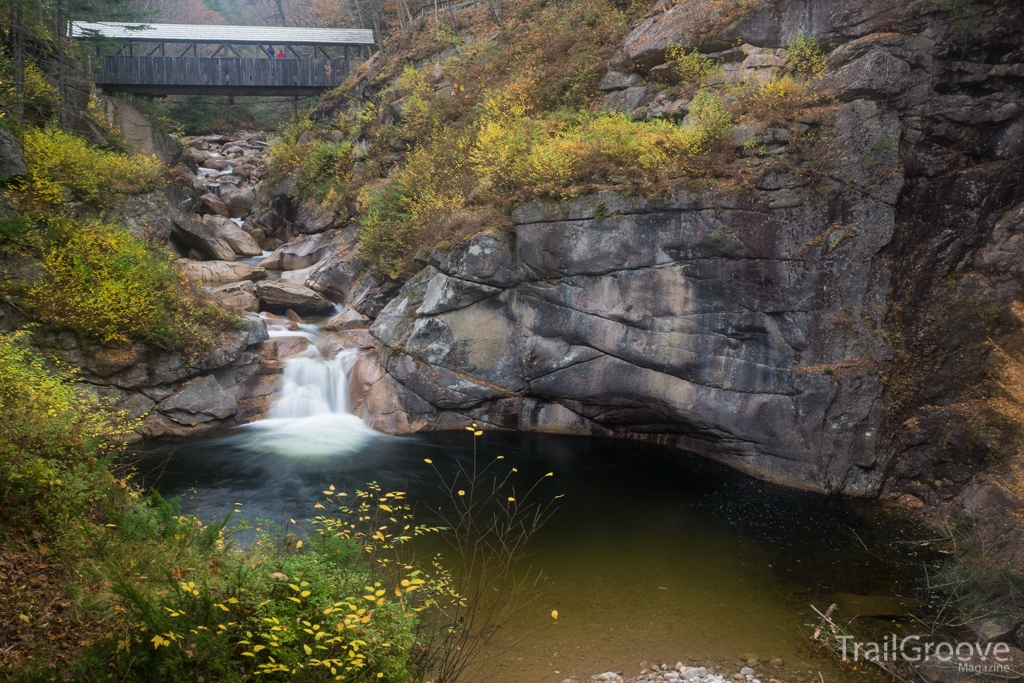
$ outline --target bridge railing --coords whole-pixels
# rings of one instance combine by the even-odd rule
[[[193,94],[230,95],[263,94],[296,95],[312,95],[340,85],[349,74],[350,62],[346,59],[290,59],[160,56],[104,56],[94,63],[94,80],[105,92],[123,92],[148,95]]]

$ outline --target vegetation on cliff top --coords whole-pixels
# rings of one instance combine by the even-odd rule
[[[133,156],[97,148],[81,138],[56,128],[25,127],[22,132],[27,174],[8,182],[4,197],[9,212],[0,229],[0,247],[39,260],[39,275],[28,282],[2,283],[5,292],[16,295],[38,320],[55,330],[70,329],[85,339],[101,343],[141,341],[163,349],[196,355],[212,347],[219,332],[232,328],[234,318],[208,300],[171,267],[171,256],[157,251],[120,226],[98,220],[99,213],[116,205],[126,194],[150,191],[163,183],[164,166],[153,157]]]
[[[605,96],[597,87],[630,24],[646,10],[643,1],[624,7],[609,0],[581,0],[558,4],[525,0],[513,4],[514,15],[498,25],[486,8],[463,11],[459,34],[433,17],[417,23],[410,32],[392,36],[378,62],[357,71],[349,85],[326,95],[318,109],[287,127],[270,151],[272,177],[297,176],[299,202],[311,197],[359,223],[360,253],[382,274],[395,279],[409,274],[415,252],[464,235],[461,225],[479,225],[466,214],[499,215],[531,197],[567,198],[611,185],[627,193],[658,193],[683,180],[727,176],[733,155],[732,130],[734,121],[784,122],[809,103],[808,81],[821,75],[824,55],[814,39],[800,33],[791,46],[791,72],[769,81],[726,83],[719,61],[674,45],[668,49],[677,85],[661,84],[664,94],[686,102],[687,117],[680,121],[664,118],[635,119],[630,113],[605,109]]]

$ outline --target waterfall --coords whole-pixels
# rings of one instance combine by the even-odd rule
[[[332,358],[326,360],[315,346],[310,346],[307,356],[288,359],[283,370],[283,388],[280,396],[271,407],[270,418],[247,425],[243,428],[247,441],[247,447],[265,453],[296,457],[341,455],[357,450],[377,434],[360,419],[348,411],[349,374],[359,352],[354,349],[343,349]],[[308,331],[296,331],[293,336],[309,336]]]
[[[270,417],[274,419],[293,419],[332,414],[348,414],[348,378],[347,373],[355,359],[355,350],[343,350],[330,360],[325,360],[318,354],[314,357],[296,358],[286,361],[283,377],[284,384],[281,397],[272,407]]]

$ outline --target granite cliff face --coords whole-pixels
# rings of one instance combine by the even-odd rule
[[[964,492],[977,497],[978,472],[1015,440],[1015,394],[1007,376],[1019,348],[1024,182],[1024,15],[1015,3],[793,1],[713,3],[695,0],[659,6],[629,35],[603,84],[610,106],[629,109],[635,117],[664,116],[672,108],[645,87],[672,42],[721,57],[731,77],[769,76],[782,65],[782,49],[800,29],[815,35],[828,49],[824,87],[834,103],[785,126],[746,126],[737,131],[736,146],[748,150],[735,167],[735,182],[683,185],[673,196],[650,200],[607,192],[570,201],[522,205],[513,212],[513,230],[485,232],[430,256],[430,264],[382,308],[354,300],[355,308],[376,318],[370,331],[381,345],[365,353],[354,374],[355,409],[380,430],[397,432],[461,427],[468,420],[505,428],[652,439],[703,453],[761,477],[807,488],[861,495],[907,496],[932,506],[971,505]]]

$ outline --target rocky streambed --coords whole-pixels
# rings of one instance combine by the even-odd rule
[[[263,419],[280,393],[286,360],[316,353],[314,343],[319,343],[329,358],[341,348],[370,347],[367,318],[349,309],[326,325],[342,309],[349,280],[313,271],[328,257],[336,259],[354,249],[355,229],[333,230],[327,235],[310,235],[306,224],[280,218],[272,206],[289,203],[287,189],[261,193],[267,144],[264,134],[246,131],[227,135],[210,135],[182,139],[168,160],[172,162],[172,182],[162,191],[128,197],[106,217],[125,224],[133,234],[159,246],[177,257],[175,264],[184,277],[205,290],[244,320],[243,329],[223,334],[212,350],[192,360],[137,344],[87,345],[70,332],[40,336],[39,344],[62,354],[68,362],[81,368],[80,379],[134,418],[143,417],[135,439],[154,437],[185,437]],[[325,336],[318,333],[325,325],[331,331]]]

